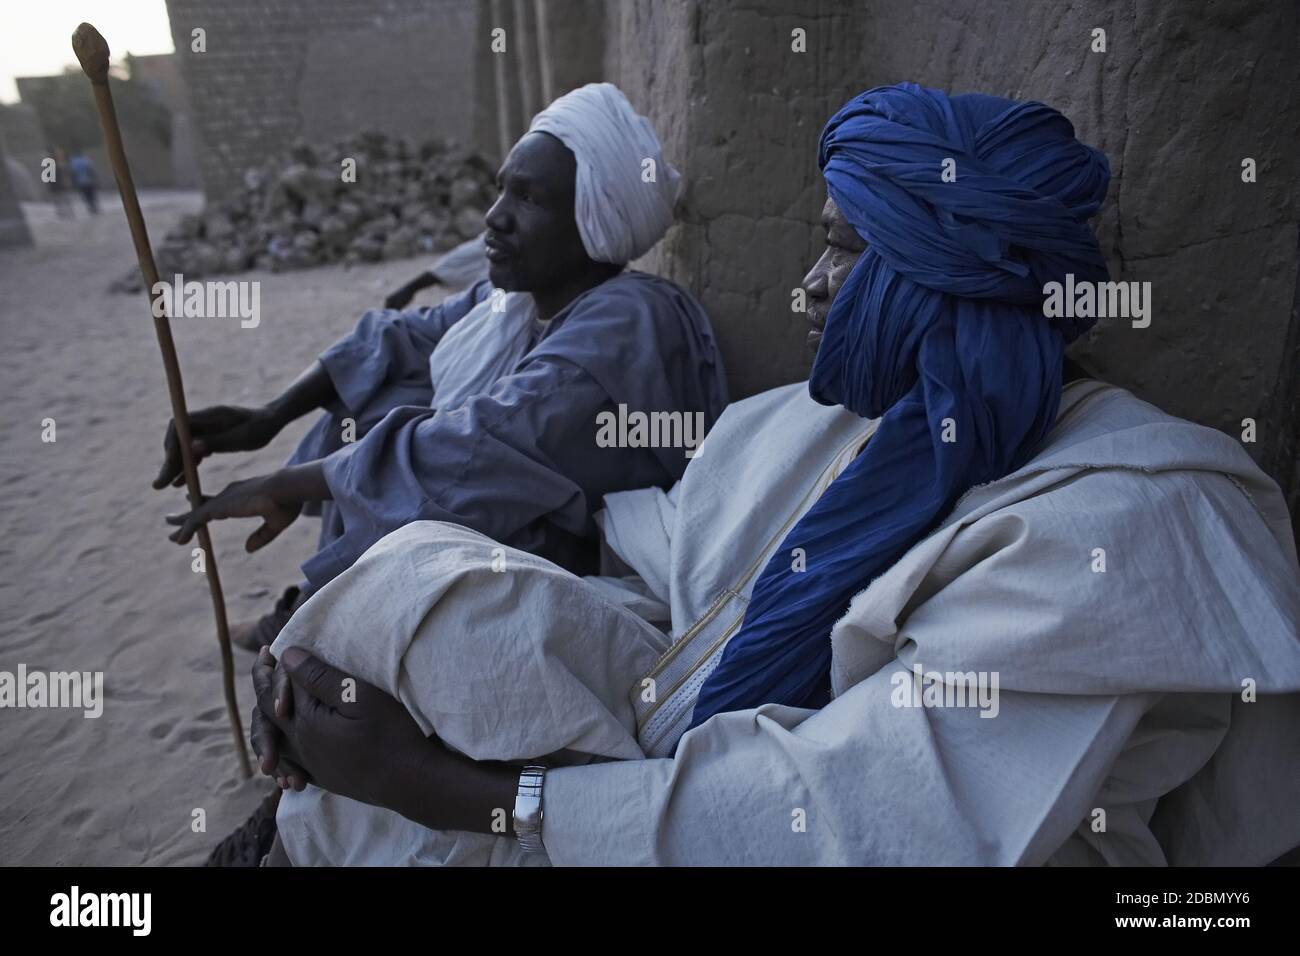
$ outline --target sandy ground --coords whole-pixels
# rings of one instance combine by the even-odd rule
[[[246,818],[269,787],[265,777],[243,781],[223,703],[218,648],[204,575],[192,571],[190,550],[167,541],[163,515],[183,509],[182,490],[152,491],[169,405],[161,363],[144,294],[114,295],[104,291],[134,261],[128,230],[115,192],[108,192],[96,219],[78,207],[75,222],[59,221],[45,204],[24,206],[38,246],[0,253],[0,385],[7,414],[0,421],[0,671],[104,671],[104,713],[96,720],[69,709],[0,709],[0,864],[195,864],[203,861],[212,845]],[[173,327],[190,406],[264,403],[370,307],[426,265],[418,259],[345,270],[342,266],[282,274],[247,273],[237,278],[261,281],[261,325],[244,330],[236,319],[177,319]],[[313,550],[318,523],[304,517],[264,551],[247,556],[242,544],[255,522],[224,522],[214,526],[214,545],[232,622],[267,611],[278,590],[299,580],[298,566]],[[310,421],[303,419],[258,453],[210,458],[202,465],[203,490],[214,493],[230,481],[274,469],[289,455]],[[142,197],[154,239],[201,202],[197,193],[159,193]],[[236,677],[245,732],[252,699],[248,672],[253,656],[236,649]],[[42,442],[42,420],[55,419],[56,442]],[[206,832],[194,832],[197,808],[206,815]]]

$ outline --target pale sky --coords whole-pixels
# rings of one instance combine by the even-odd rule
[[[69,42],[73,31],[82,20],[92,23],[107,40],[115,63],[128,52],[139,55],[174,52],[164,0],[0,0],[0,102],[13,103],[19,99],[13,77],[57,73],[66,65],[77,64]]]

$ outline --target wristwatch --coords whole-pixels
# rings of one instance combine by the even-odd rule
[[[524,767],[519,779],[513,814],[513,825],[520,847],[527,853],[538,853],[544,851],[542,840],[543,804],[542,795],[546,768],[537,764]]]

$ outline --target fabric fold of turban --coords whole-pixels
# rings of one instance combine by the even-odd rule
[[[1107,267],[1088,219],[1100,209],[1110,178],[1105,154],[1079,142],[1068,119],[1044,104],[977,95],[953,96],[907,83],[864,92],[840,109],[823,130],[818,157],[831,197],[868,246],[832,304],[808,386],[813,399],[882,420],[865,449],[794,526],[759,576],[743,624],[700,691],[691,726],[717,713],[776,703],[816,708],[829,701],[830,631],[852,599],[944,519],[967,489],[1002,477],[1025,463],[1054,424],[1059,405],[1064,347],[1091,324],[1081,319],[1048,320],[1043,313],[1044,285],[1073,273],[1076,281],[1106,281]],[[792,570],[793,548],[805,549],[806,571]]]
[[[611,83],[592,83],[566,93],[534,117],[528,132],[544,132],[556,137],[577,157],[575,212],[580,235],[588,255],[596,261],[622,264],[642,256],[661,238],[671,224],[681,182],[680,173],[663,160],[661,145],[650,122],[636,112],[623,93]]]

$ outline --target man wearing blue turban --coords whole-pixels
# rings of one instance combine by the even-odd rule
[[[832,222],[841,216],[866,246],[830,307],[809,383],[812,398],[880,421],[867,447],[798,523],[757,581],[744,623],[700,693],[694,724],[716,713],[772,702],[817,707],[828,701],[831,648],[826,636],[853,598],[945,517],[962,494],[1024,465],[1057,419],[1065,345],[1085,329],[1078,321],[1053,326],[1043,316],[1043,286],[1071,274],[1091,282],[1107,279],[1106,264],[1087,220],[1099,210],[1110,178],[1105,154],[1079,143],[1067,118],[1043,105],[972,94],[953,97],[908,84],[868,92],[848,103],[827,124],[819,144],[819,162],[829,191]],[[817,573],[805,576],[783,557],[796,547],[820,556]]]
[[[425,521],[388,536],[303,607],[255,669],[254,742],[264,768],[289,786],[276,817],[288,861],[311,863],[808,864],[1265,863],[1300,844],[1300,822],[1265,776],[1299,767],[1300,570],[1281,493],[1229,436],[1173,418],[1116,387],[1065,371],[1064,348],[1087,324],[1044,316],[1044,285],[1105,281],[1106,268],[1087,219],[1098,211],[1109,179],[1105,156],[1078,142],[1067,119],[1042,104],[943,93],[904,83],[858,95],[827,123],[818,153],[828,188],[826,254],[805,280],[817,354],[810,379],[729,406],[676,487],[608,494],[599,521],[610,558],[607,576],[578,579],[538,557],[506,548],[510,574],[494,573],[481,558],[495,543],[465,528]],[[357,678],[355,700],[340,697],[348,675]],[[507,833],[498,808],[515,808]]]

